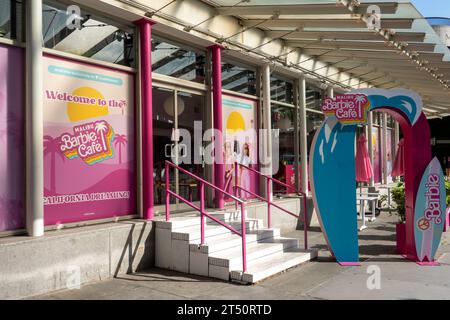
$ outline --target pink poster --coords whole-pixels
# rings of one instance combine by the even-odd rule
[[[136,214],[135,168],[134,97],[134,78],[133,74],[47,56],[44,59],[44,188],[45,224],[50,225]]]
[[[381,159],[380,138],[380,131],[379,127],[374,126],[372,129],[372,137],[373,159],[374,179],[375,183],[380,183],[381,181]]]
[[[24,53],[23,49],[4,45],[0,45],[0,179],[0,232],[4,231],[22,229],[25,227],[24,211],[25,192],[24,183],[25,179],[24,172],[24,98]]]
[[[388,183],[389,183],[393,181],[391,173],[392,173],[393,164],[394,158],[394,153],[393,140],[394,130],[388,128],[387,133],[387,156],[387,165]]]
[[[224,156],[226,176],[225,177],[227,191],[231,192],[235,181],[234,176],[233,163],[236,162],[245,166],[258,170],[258,166],[257,125],[257,102],[253,100],[227,95],[223,95],[223,115]],[[259,194],[258,176],[254,173],[240,166],[238,173],[238,185],[241,189],[240,196],[245,199],[254,197],[249,193],[242,190],[247,190],[254,193]]]

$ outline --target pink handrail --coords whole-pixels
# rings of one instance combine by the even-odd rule
[[[235,187],[235,195],[237,195],[237,188],[254,196],[260,200],[265,201],[268,205],[268,228],[271,228],[271,206],[273,206],[284,212],[289,214],[294,217],[299,218],[299,216],[273,203],[270,196],[271,192],[270,187],[270,183],[271,181],[287,188],[287,190],[291,189],[303,197],[303,208],[304,216],[303,214],[304,230],[304,244],[305,250],[308,250],[308,238],[307,215],[307,197],[305,193],[295,188],[272,177],[264,174],[254,169],[236,162],[235,165],[235,174],[236,178]],[[266,199],[248,190],[246,190],[240,187],[237,182],[237,167],[239,166],[267,179],[266,182]]]
[[[165,189],[166,193],[165,198],[165,209],[166,221],[170,221],[170,196],[172,196],[187,204],[195,210],[200,212],[201,227],[201,244],[205,245],[205,216],[234,233],[242,238],[242,250],[243,272],[247,272],[246,242],[246,232],[245,209],[245,202],[203,179],[180,167],[171,162],[166,160],[165,163]],[[234,200],[237,208],[239,202],[241,213],[241,230],[240,232],[231,226],[208,214],[205,209],[205,185],[210,187],[220,192]],[[195,204],[181,196],[171,190],[169,185],[170,179],[170,167],[180,171],[196,180],[196,181],[200,182],[200,207],[196,206]]]

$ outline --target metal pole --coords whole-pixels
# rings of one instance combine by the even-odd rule
[[[382,161],[383,167],[382,165],[383,171],[383,184],[387,184],[388,182],[387,158],[387,152],[388,148],[387,143],[387,113],[383,113],[382,116],[382,154],[383,156]]]
[[[239,166],[238,162],[234,162],[234,195],[237,199],[238,191],[238,177],[239,169],[238,171]],[[235,209],[237,212],[238,208],[238,204],[236,200],[235,201]],[[241,214],[243,214],[242,211]]]
[[[308,170],[307,147],[307,127],[306,104],[306,78],[303,76],[301,76],[298,81],[299,103],[299,121],[300,131],[299,135],[300,145],[300,152],[301,176],[301,190],[307,197],[309,193],[308,188]]]
[[[303,207],[304,213],[304,217],[303,215],[304,223],[304,246],[305,250],[308,250],[308,229],[307,212],[307,198],[305,194],[303,194],[304,202],[303,200],[304,205],[304,209]]]
[[[299,122],[299,84],[297,79],[294,83],[294,104],[295,108],[294,115],[294,170],[295,186],[296,190],[301,190],[300,179],[300,174],[299,170],[300,164],[300,151]]]
[[[150,20],[146,19],[141,19],[135,23],[139,26],[140,42],[139,46],[140,50],[140,71],[142,122],[142,186],[143,208],[143,218],[147,220],[152,220],[154,216],[154,206],[153,155],[153,134],[152,101],[152,74],[151,51],[151,30],[154,23]]]
[[[246,247],[246,230],[245,211],[245,203],[243,202],[242,201],[240,205],[241,207],[241,225],[242,231],[241,229],[242,243],[242,250],[243,268],[243,272],[246,272],[247,270],[247,266]]]
[[[201,225],[201,245],[204,245],[205,243],[205,218],[204,214],[205,210],[205,203],[204,184],[205,183],[201,182],[200,187],[200,205]]]
[[[268,214],[268,228],[271,228],[272,224],[271,223],[271,200],[269,196],[267,196],[267,200],[268,208],[267,206]],[[271,194],[271,189],[270,191],[271,183],[270,179],[266,179],[266,194],[269,195]]]
[[[332,98],[334,98],[334,88],[332,86],[328,86],[327,89],[327,97]]]
[[[170,168],[168,163],[166,161],[165,166],[165,188],[166,192],[165,196],[165,207],[166,221],[169,221],[170,219],[170,193],[168,192],[170,188],[169,182],[170,184],[170,177],[169,179],[170,173]]]
[[[223,189],[225,184],[224,182],[225,168],[223,158],[223,138],[222,112],[222,77],[221,54],[222,46],[218,45],[214,45],[209,48],[212,54],[212,74],[213,82],[212,80],[213,102],[213,125],[215,130],[214,139],[214,183],[218,188]],[[225,203],[223,194],[217,190],[215,192],[215,206],[220,209],[224,208]]]
[[[397,156],[398,146],[400,138],[400,127],[398,121],[395,120],[394,131],[394,154],[392,155],[392,159],[396,159]],[[396,176],[395,181],[397,181],[400,179],[397,177]],[[390,191],[389,188],[388,190]]]
[[[272,176],[273,161],[272,156],[272,137],[271,133],[272,129],[271,118],[271,110],[270,75],[270,68],[269,64],[265,64],[261,69],[262,77],[262,90],[263,100],[264,128],[266,131],[266,135],[265,158],[265,163],[262,172],[268,176]],[[272,193],[268,193],[270,194],[266,194],[267,199],[272,199]],[[268,189],[271,190],[271,188]]]
[[[44,206],[43,202],[44,194],[44,174],[43,151],[43,98],[42,94],[43,88],[43,53],[42,44],[43,40],[42,31],[42,0],[26,1],[27,8],[26,19],[27,38],[26,45],[26,156],[26,222],[28,235],[36,237],[44,235]]]
[[[372,165],[372,168],[374,168],[374,155],[372,135],[373,125],[373,113],[369,111],[368,114],[368,137],[367,135],[368,143],[368,150],[370,161]],[[369,185],[372,187],[374,186],[374,175],[371,176]]]

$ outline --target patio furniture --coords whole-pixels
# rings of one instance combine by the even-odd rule
[[[370,203],[372,203],[372,218],[369,219],[370,223],[376,220],[375,213],[375,208],[376,204],[375,203],[378,199],[378,194],[358,193],[357,195],[357,199],[360,203],[360,209],[362,221],[362,226],[358,230],[362,231],[367,228],[366,224],[365,211],[365,203],[366,201]]]

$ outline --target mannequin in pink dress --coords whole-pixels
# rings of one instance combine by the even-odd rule
[[[239,174],[239,180],[238,182],[241,188],[245,190],[250,190],[250,173],[247,169],[240,167]],[[244,143],[243,145],[241,154],[238,157],[238,163],[243,165],[244,166],[249,167],[251,163],[250,154],[250,146],[248,143]],[[248,195],[246,192],[241,192],[241,196],[243,199],[247,199]]]
[[[230,141],[226,141],[224,145],[224,156],[223,158],[225,162],[225,191],[230,192],[232,192],[232,186],[234,185],[233,176],[234,178],[235,157],[232,150]]]

